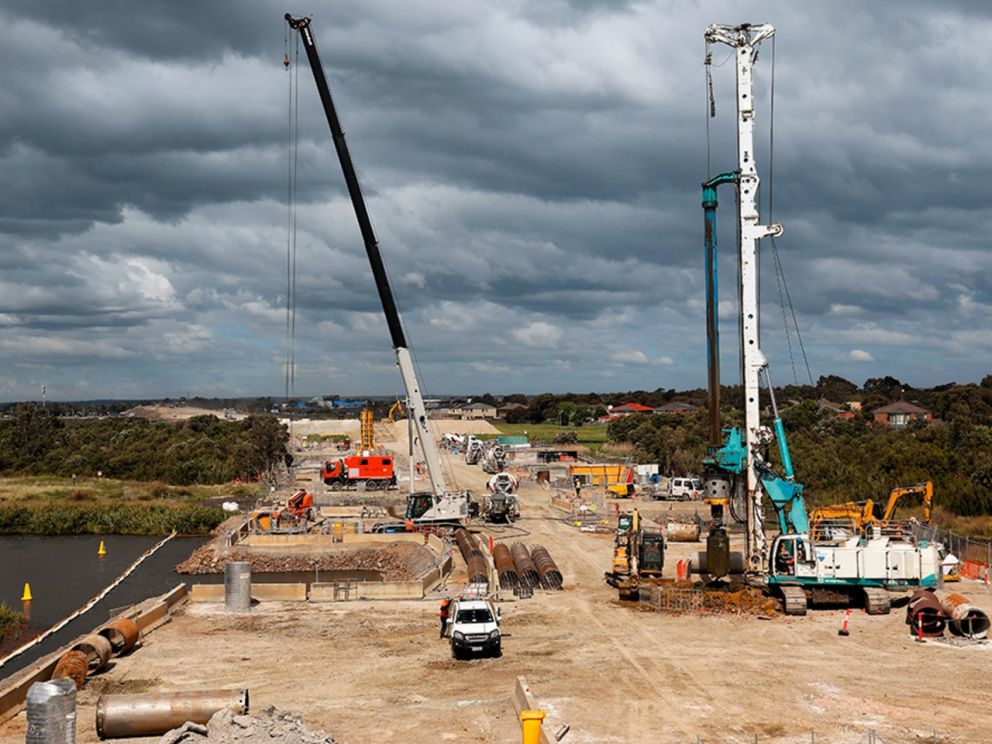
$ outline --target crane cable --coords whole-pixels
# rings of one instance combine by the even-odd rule
[[[785,305],[788,305],[807,375],[811,385],[815,386],[805,346],[798,322],[797,316],[776,242],[775,237],[771,235],[771,244],[781,307],[792,369],[795,383],[799,385]],[[774,164],[775,82],[776,55],[775,36],[772,36],[772,56],[770,90],[769,166],[768,193],[768,224],[773,224]]]
[[[285,397],[287,402],[295,392],[295,338],[296,316],[296,265],[297,243],[297,183],[299,140],[299,38],[296,34],[295,59],[290,60],[288,31],[284,32],[285,52],[283,63],[288,75],[288,129],[287,152],[287,230],[286,253],[286,318]]]

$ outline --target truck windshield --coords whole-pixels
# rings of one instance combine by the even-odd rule
[[[456,616],[456,623],[474,624],[479,623],[489,623],[493,621],[492,615],[488,609],[482,608],[477,609],[469,609],[459,610]]]

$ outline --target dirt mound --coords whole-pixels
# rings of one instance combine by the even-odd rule
[[[178,573],[197,575],[223,573],[226,562],[235,561],[245,561],[251,563],[253,573],[276,573],[321,570],[358,570],[379,572],[385,581],[403,581],[417,579],[435,566],[434,555],[429,549],[411,542],[398,541],[379,548],[367,548],[350,551],[341,551],[298,554],[283,554],[254,552],[249,548],[237,548],[227,551],[218,551],[211,545],[202,546],[175,568]]]

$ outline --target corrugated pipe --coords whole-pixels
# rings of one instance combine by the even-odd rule
[[[517,587],[519,583],[519,577],[516,571],[510,551],[509,547],[504,543],[495,543],[493,555],[501,586],[510,589]]]
[[[526,545],[522,543],[514,543],[511,548],[511,553],[516,570],[522,585],[529,587],[539,586],[540,582],[540,576],[536,565],[531,557]]]
[[[542,546],[536,545],[531,548],[531,556],[537,568],[539,574],[542,587],[546,589],[553,589],[558,590],[562,589],[562,576],[560,571],[548,551]]]

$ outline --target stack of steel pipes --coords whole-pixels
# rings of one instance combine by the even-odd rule
[[[516,588],[520,582],[509,547],[504,543],[495,543],[493,555],[501,586],[508,589]]]
[[[516,570],[521,584],[528,587],[538,586],[540,583],[540,576],[536,565],[531,557],[526,545],[522,543],[514,543],[511,549],[511,553]]]
[[[488,568],[484,557],[475,537],[463,528],[455,530],[455,538],[467,567],[467,583],[488,583]]]
[[[541,586],[546,589],[562,590],[562,576],[560,571],[547,550],[543,546],[537,545],[531,548],[531,555],[540,577]]]

